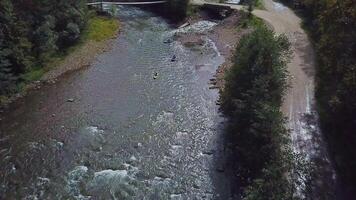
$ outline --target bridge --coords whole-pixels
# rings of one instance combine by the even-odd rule
[[[165,0],[161,0],[159,1],[138,1],[134,2],[122,1],[104,1],[90,2],[86,4],[89,5],[101,5],[105,4],[118,5],[143,5],[158,4],[162,4],[167,2],[169,2]]]

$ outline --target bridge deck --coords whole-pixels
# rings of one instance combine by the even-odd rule
[[[168,2],[166,1],[154,1],[138,2],[115,2],[103,1],[99,1],[101,2],[97,2],[87,3],[87,5],[97,5],[104,4],[121,5],[141,5],[156,4],[160,4]]]

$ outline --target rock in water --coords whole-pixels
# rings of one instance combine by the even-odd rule
[[[166,44],[168,44],[173,42],[172,39],[168,39],[163,42]]]
[[[153,78],[153,79],[157,79],[158,78],[158,74],[159,73],[155,72]]]

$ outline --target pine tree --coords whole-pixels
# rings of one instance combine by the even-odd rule
[[[10,63],[12,71],[16,74],[24,72],[27,68],[31,66],[32,60],[31,53],[31,49],[32,45],[27,38],[27,28],[24,22],[18,19],[15,14],[13,6],[10,0],[0,0],[0,21],[3,37],[3,51],[8,52],[7,58]]]
[[[11,87],[14,83],[15,79],[12,73],[11,72],[11,65],[7,57],[10,55],[11,51],[7,48],[5,47],[4,42],[4,35],[2,31],[1,32],[2,27],[0,27],[0,95],[6,94],[6,93]]]

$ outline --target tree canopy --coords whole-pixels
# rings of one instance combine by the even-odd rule
[[[6,0],[0,0],[0,91],[0,95],[5,94],[14,88],[14,85],[19,78],[21,74],[31,70],[31,68],[40,67],[48,60],[50,56],[59,51],[63,50],[78,41],[81,32],[85,27],[87,20],[87,9],[84,0],[73,1],[69,0],[20,0],[16,1]]]
[[[255,200],[294,199],[293,194],[293,185],[286,175],[292,171],[293,164],[290,152],[287,147],[288,139],[287,131],[285,127],[283,115],[280,110],[283,95],[287,85],[286,81],[288,76],[286,68],[290,53],[289,48],[289,43],[286,37],[282,36],[275,36],[273,32],[264,27],[260,27],[250,34],[242,38],[237,48],[237,53],[234,61],[234,65],[228,73],[226,80],[226,84],[221,96],[223,112],[228,116],[229,122],[229,131],[232,135],[233,143],[236,144],[236,160],[240,165],[239,173],[245,186],[243,199],[248,200]]]

